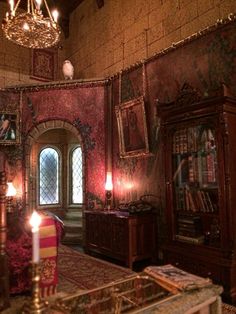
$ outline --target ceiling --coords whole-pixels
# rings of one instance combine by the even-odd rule
[[[70,36],[69,35],[69,19],[70,13],[78,7],[84,0],[47,0],[48,5],[50,9],[53,8],[57,8],[60,13],[60,17],[59,22],[63,30],[66,37]],[[101,8],[104,4],[104,0],[94,0],[97,4],[98,8]],[[20,4],[20,6],[26,8],[27,0],[22,0]],[[0,0],[0,1],[5,2],[9,2],[6,0]],[[16,4],[16,0],[15,0],[15,2]]]
[[[49,7],[56,7],[60,13],[60,18],[59,22],[64,32],[66,37],[70,36],[69,35],[69,19],[70,13],[78,7],[84,0],[47,0]]]

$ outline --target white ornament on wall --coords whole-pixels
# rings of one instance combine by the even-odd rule
[[[72,64],[69,60],[65,60],[63,63],[62,70],[64,77],[66,80],[73,79],[74,73],[74,68]]]

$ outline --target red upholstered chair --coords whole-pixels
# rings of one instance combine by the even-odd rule
[[[27,222],[24,216],[13,214],[8,214],[8,229],[6,247],[6,252],[8,257],[8,261],[10,277],[10,294],[17,294],[29,291],[31,287],[30,268],[30,263],[32,256],[32,241],[30,229],[27,229]],[[58,282],[57,263],[58,247],[63,231],[63,223],[55,216],[45,211],[41,211],[40,214],[42,218],[42,222],[40,228],[40,249],[41,279],[40,284],[42,296],[47,296],[56,292],[56,287]]]

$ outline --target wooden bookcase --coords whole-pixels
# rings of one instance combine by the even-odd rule
[[[216,283],[223,285],[224,289],[224,299],[236,303],[236,172],[236,100],[230,97],[222,96],[199,100],[195,91],[186,88],[172,104],[158,104],[158,110],[161,121],[161,133],[163,137],[163,150],[165,158],[166,206],[167,239],[162,247],[164,263],[170,263],[191,272],[204,277],[209,277]]]
[[[85,249],[87,253],[98,253],[115,259],[124,262],[127,267],[132,268],[134,262],[149,259],[155,260],[156,222],[156,215],[152,213],[142,213],[134,215],[125,215],[121,212],[115,211],[85,211],[85,228],[86,232]]]

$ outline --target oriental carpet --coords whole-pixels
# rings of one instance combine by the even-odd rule
[[[95,258],[63,245],[60,245],[59,250],[58,267],[59,277],[59,281],[58,292],[67,292],[71,293],[77,291],[80,289],[84,290],[96,288],[105,284],[107,284],[116,280],[121,279],[134,274],[132,270]]]
[[[92,289],[114,281],[123,278],[133,275],[135,273],[129,269],[92,257],[69,247],[62,245],[59,248],[58,269],[59,267],[59,278],[58,293],[55,297],[63,297],[69,294],[77,292],[80,290]],[[19,311],[26,299],[26,296],[11,297],[11,308],[2,312],[4,314],[15,314],[22,313]],[[236,314],[236,308],[227,304],[223,304],[222,309],[222,314]]]

